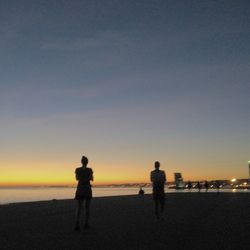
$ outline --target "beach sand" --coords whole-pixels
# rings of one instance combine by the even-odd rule
[[[50,201],[0,205],[0,249],[126,249],[205,249],[212,250],[233,249],[250,250],[250,195],[246,193],[168,193],[166,197],[166,208],[163,221],[156,221],[154,215],[154,207],[151,195],[110,197],[96,198],[92,199],[90,229],[77,232],[73,231],[74,225],[76,202],[71,200]]]

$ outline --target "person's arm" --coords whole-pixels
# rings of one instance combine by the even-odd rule
[[[164,182],[165,184],[167,180],[166,179],[166,175],[164,170],[163,174],[164,172]]]
[[[91,169],[90,174],[90,180],[93,181],[94,181],[93,172],[93,170],[91,168],[90,171]]]
[[[75,173],[75,178],[78,182],[79,178],[77,169],[76,168]]]
[[[151,172],[150,175],[150,181],[153,182],[153,172]]]

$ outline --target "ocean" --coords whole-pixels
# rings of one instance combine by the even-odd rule
[[[42,201],[57,199],[70,199],[74,198],[75,191],[75,187],[0,187],[0,204],[17,203],[21,202]],[[128,195],[133,195],[138,194],[139,188],[137,187],[93,187],[93,197],[117,196]],[[249,190],[221,189],[220,192],[249,192]],[[188,190],[184,190],[166,189],[166,193],[181,192],[189,192]],[[152,194],[152,188],[148,187],[144,188],[145,194]],[[209,190],[209,192],[218,192],[215,190]],[[191,192],[198,192],[194,188]],[[205,192],[204,190],[200,192]]]

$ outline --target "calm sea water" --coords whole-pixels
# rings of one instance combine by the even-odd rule
[[[57,199],[70,199],[74,198],[76,188],[70,187],[24,187],[20,188],[0,188],[0,204],[13,203],[19,202],[34,201],[48,200]],[[132,187],[128,188],[122,187],[93,187],[93,196],[96,197],[114,196],[127,195],[137,194],[140,188]],[[145,188],[145,193],[152,193],[151,188]]]
[[[30,187],[22,188],[0,188],[0,204],[15,203],[19,202],[36,201],[48,200],[57,199],[70,199],[74,198],[75,188],[67,187]],[[135,187],[93,187],[93,196],[96,197],[114,196],[129,195],[138,194],[139,188]],[[226,189],[220,192],[249,192],[249,190],[234,190]],[[176,191],[175,189],[166,189],[166,192],[190,192],[187,190],[180,190]],[[152,188],[144,188],[145,193],[148,194],[152,193]],[[209,190],[209,192],[216,192],[216,190]],[[191,192],[197,192],[197,190],[191,190]]]

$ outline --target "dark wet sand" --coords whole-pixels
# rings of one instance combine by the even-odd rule
[[[0,206],[0,249],[126,249],[167,249],[171,250],[178,249],[205,249],[209,250],[236,249],[245,250],[250,249],[250,194],[244,193],[197,193],[172,193],[166,195],[166,208],[164,221],[156,222],[154,216],[153,204],[151,194],[143,197],[133,196],[95,198],[92,203],[91,220],[91,228],[80,232],[73,232],[75,213],[75,200],[70,200],[24,203],[5,205]]]

